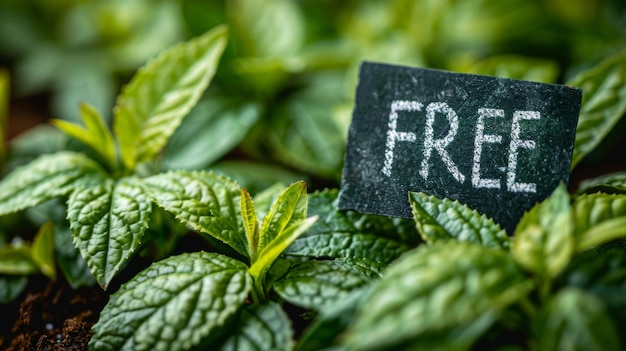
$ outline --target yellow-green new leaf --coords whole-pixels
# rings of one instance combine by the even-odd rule
[[[107,163],[110,167],[114,168],[116,164],[115,144],[113,138],[109,129],[100,113],[92,106],[84,102],[80,106],[80,116],[86,128],[70,122],[62,120],[53,120],[52,123],[65,133],[94,149]]]
[[[263,284],[266,274],[278,256],[302,234],[312,227],[318,217],[311,217],[304,220],[292,224],[287,229],[283,230],[270,242],[265,246],[263,250],[259,252],[257,260],[250,266],[249,271],[253,278],[256,285]]]
[[[15,245],[8,245],[0,247],[0,274],[15,275],[32,274],[38,272],[38,267],[32,259],[31,249],[32,251],[31,245],[21,244]]]
[[[575,242],[572,214],[570,210],[569,194],[562,183],[548,199],[534,207],[523,216],[516,229],[511,249],[514,257],[518,263],[528,270],[540,276],[555,277],[562,271],[569,262],[574,252]]]
[[[242,217],[248,245],[248,254],[251,261],[255,261],[259,242],[259,233],[258,222],[252,198],[246,189],[242,189],[241,192],[240,202]]]
[[[287,228],[294,224],[303,221],[307,215],[307,190],[305,181],[300,181],[291,185],[281,193],[275,201],[266,217],[264,219],[261,227],[258,248],[259,253],[263,251],[269,244]]]
[[[55,244],[55,230],[52,222],[46,222],[40,229],[34,239],[31,251],[32,259],[37,265],[42,273],[51,279],[56,279],[56,269],[54,256]]]
[[[114,131],[119,143],[121,156],[125,165],[130,169],[134,169],[137,163],[147,161],[159,153],[175,130],[199,99],[214,75],[220,58],[227,42],[227,30],[225,26],[219,26],[203,35],[169,49],[150,61],[140,69],[118,98],[114,111]]]

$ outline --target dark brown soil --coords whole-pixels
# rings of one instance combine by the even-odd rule
[[[98,287],[73,289],[65,282],[53,282],[49,281],[32,283],[15,305],[3,306],[9,310],[1,316],[15,322],[12,326],[6,326],[11,331],[3,331],[0,337],[0,350],[39,350],[54,351],[58,350],[69,351],[87,350],[88,343],[92,335],[91,328],[98,319],[101,310],[108,299],[107,294],[101,291]]]

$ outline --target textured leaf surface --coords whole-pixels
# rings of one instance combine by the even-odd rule
[[[588,249],[622,237],[626,236],[626,195],[614,195],[599,193],[594,194],[578,196],[572,206],[575,222],[575,231],[577,242],[577,251],[583,251]]]
[[[517,228],[511,248],[514,257],[522,266],[538,275],[553,278],[557,276],[569,262],[575,249],[575,241],[572,214],[570,210],[569,194],[562,184],[553,193],[550,197],[543,202],[535,206],[523,216]]]
[[[265,304],[258,304],[245,307],[242,311],[238,321],[237,320],[235,330],[229,330],[229,337],[215,350],[222,351],[237,351],[241,350],[260,351],[270,350],[281,351],[291,350],[293,333],[291,327],[291,321],[280,306],[274,302],[270,302]]]
[[[430,349],[445,345],[449,347],[468,347],[489,327],[500,311],[526,295],[532,287],[522,271],[507,252],[482,246],[474,243],[447,241],[421,247],[403,256],[391,266],[381,280],[373,285],[370,297],[364,301],[347,340],[348,346],[354,349],[374,350],[384,346],[394,350],[394,345],[409,344]]]
[[[0,184],[0,215],[16,212],[36,205],[56,197],[66,195],[75,189],[81,183],[104,177],[104,172],[98,164],[82,154],[66,151],[42,156],[30,163],[17,169],[6,177]]]
[[[139,246],[144,233],[147,228],[151,210],[151,203],[139,184],[139,180],[132,178],[123,178],[119,181],[107,180],[96,186],[83,188],[74,192],[70,197],[68,204],[68,217],[74,238],[74,242],[100,285],[105,289],[113,278],[123,267]]]
[[[145,188],[158,205],[167,211],[173,213],[178,220],[198,231],[212,236],[227,244],[244,256],[248,256],[248,250],[246,238],[241,222],[240,199],[241,189],[238,185],[227,178],[210,172],[177,171],[161,174],[144,179]]]
[[[289,255],[315,257],[346,258],[364,258],[379,262],[388,263],[421,241],[413,221],[387,217],[361,214],[354,211],[339,211],[337,207],[338,190],[332,189],[310,195],[308,212],[309,216],[320,216],[313,227],[300,237],[284,252]]]
[[[596,147],[613,128],[626,112],[626,56],[619,54],[605,61],[596,67],[579,75],[566,84],[578,87],[583,89],[583,96],[572,160],[572,169],[590,152]]]
[[[112,295],[109,302],[101,313],[100,319],[94,327],[94,335],[89,344],[89,350],[151,350],[155,351],[186,350],[198,344],[213,331],[222,326],[240,309],[250,290],[251,283],[244,264],[226,256],[211,253],[197,252],[172,257],[155,263],[137,275]]]
[[[124,162],[129,168],[134,169],[135,164],[148,160],[159,153],[182,120],[196,103],[214,75],[219,60],[226,44],[227,36],[227,28],[220,26],[196,38],[166,50],[139,70],[119,97],[114,110],[114,128],[120,147],[120,152]]]
[[[561,291],[554,297],[542,322],[537,328],[539,344],[538,350],[544,351],[561,350],[596,350],[617,351],[622,349],[616,327],[609,317],[601,300],[593,295],[577,289],[566,289]]]
[[[341,260],[324,260],[322,261],[307,261],[293,266],[284,278],[274,283],[274,289],[282,298],[291,303],[309,309],[323,311],[333,306],[340,300],[344,298],[353,290],[362,287],[374,279]]]
[[[417,227],[425,241],[431,244],[438,241],[454,239],[460,241],[478,243],[488,247],[508,249],[510,244],[506,232],[489,218],[459,202],[446,199],[441,199],[422,193],[409,192],[409,200]]]

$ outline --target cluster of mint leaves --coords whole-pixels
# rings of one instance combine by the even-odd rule
[[[409,196],[415,221],[406,221],[337,210],[337,190],[330,190],[308,195],[304,182],[270,188],[254,197],[230,179],[205,171],[173,171],[153,175],[153,161],[211,80],[225,45],[227,31],[221,26],[200,37],[166,51],[141,69],[117,100],[112,133],[94,108],[82,104],[80,111],[85,127],[61,121],[54,122],[60,129],[91,148],[91,154],[65,151],[43,156],[11,173],[0,185],[0,215],[14,213],[58,197],[67,197],[67,216],[75,244],[99,284],[105,289],[137,251],[160,210],[172,215],[185,226],[220,242],[231,250],[187,253],[162,259],[136,275],[113,294],[95,326],[90,348],[98,351],[127,349],[186,350],[195,348],[284,350],[445,348],[463,350],[479,345],[545,350],[573,343],[587,349],[619,349],[622,342],[615,326],[626,318],[622,312],[608,314],[607,310],[623,308],[624,248],[618,244],[598,247],[626,236],[625,176],[617,175],[591,181],[572,199],[561,185],[548,200],[526,213],[511,239],[495,222],[460,203],[412,192]],[[585,90],[574,155],[574,165],[600,142],[624,113],[626,70],[623,56],[616,56],[569,82]],[[3,246],[3,257],[22,252],[33,260],[28,272],[38,268],[51,275],[49,253],[40,250],[51,237],[49,226],[41,229],[30,250]],[[317,317],[294,344],[292,321],[281,305],[294,304],[312,312]],[[511,336],[525,336],[520,343],[511,342]],[[599,280],[588,272],[604,274]]]

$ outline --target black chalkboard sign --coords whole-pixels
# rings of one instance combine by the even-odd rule
[[[425,69],[364,62],[360,69],[355,108],[349,132],[346,158],[343,171],[339,207],[369,213],[408,218],[412,218],[407,191],[420,191],[443,198],[458,200],[487,215],[511,232],[525,211],[544,199],[562,182],[568,182],[572,152],[582,93],[580,89],[557,85]]]

